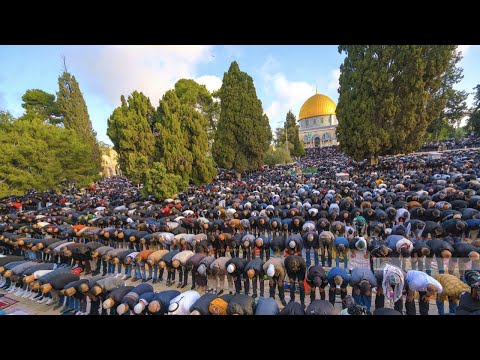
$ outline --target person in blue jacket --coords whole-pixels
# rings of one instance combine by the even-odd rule
[[[343,301],[347,295],[347,287],[349,283],[351,278],[349,274],[343,269],[339,267],[334,267],[327,273],[327,280],[330,286],[329,291],[329,299],[330,303],[335,304],[336,292],[337,289],[340,289],[340,296]]]
[[[370,269],[356,267],[358,268],[353,269],[351,273],[350,285],[353,287],[352,296],[356,303],[359,305],[365,306],[368,311],[370,311],[372,298],[371,289],[378,286],[377,283],[377,279],[374,274]]]
[[[347,239],[345,237],[339,236],[334,241],[334,246],[336,255],[335,256],[336,267],[340,267],[340,256],[343,255],[343,261],[344,269],[347,269],[348,262],[348,258],[347,256],[349,243]]]
[[[471,233],[479,230],[480,228],[480,219],[470,219],[466,220],[467,225],[466,236],[470,238],[472,234]]]

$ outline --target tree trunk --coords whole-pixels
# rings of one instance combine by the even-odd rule
[[[368,165],[373,166],[378,164],[378,156],[372,156],[372,157],[367,159],[367,161]]]

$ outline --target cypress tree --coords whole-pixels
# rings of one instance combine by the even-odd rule
[[[297,124],[296,117],[290,109],[286,116],[286,119],[284,123],[284,127],[276,129],[276,137],[277,135],[276,143],[277,147],[285,147],[285,141],[288,140],[288,148],[292,156],[303,156],[305,153],[303,142],[300,141],[299,136],[299,125]],[[287,130],[287,134],[285,134],[285,130]]]
[[[213,159],[209,153],[209,143],[208,132],[209,128],[212,124],[212,108],[214,103],[210,94],[204,85],[198,85],[194,80],[181,79],[175,85],[175,93],[181,104],[181,125],[182,131],[185,131],[188,139],[187,144],[187,149],[192,155],[192,172],[190,175],[190,182],[196,185],[211,182],[216,175],[216,171]]]
[[[155,119],[155,110],[151,104],[150,99],[140,92],[134,91],[128,98],[128,102],[122,94],[121,99],[121,105],[114,110],[108,121],[107,134],[114,145],[114,149],[119,155],[119,164],[122,171],[129,178],[136,183],[143,182],[146,171],[153,162],[155,143],[155,138],[152,129]]]
[[[445,106],[446,96],[443,86],[443,80],[455,53],[456,46],[404,45],[339,45],[339,52],[345,52],[347,55],[341,67],[339,98],[337,109],[337,116],[339,120],[337,131],[341,149],[356,160],[369,159],[370,163],[376,163],[379,155],[407,153],[418,149],[424,141],[428,125],[437,117]]]
[[[83,161],[86,162],[94,162],[100,171],[101,157],[101,153],[96,138],[96,134],[92,126],[87,107],[78,83],[75,78],[66,69],[58,80],[59,88],[56,104],[59,112],[63,117],[63,123],[65,128],[74,130],[83,140],[83,141],[89,145],[91,152]]]
[[[189,182],[192,172],[193,154],[188,150],[191,146],[189,137],[182,124],[182,120],[185,120],[185,112],[186,108],[182,106],[174,90],[169,90],[164,95],[160,103],[158,110],[158,120],[156,127],[158,132],[157,143],[158,155],[157,159],[163,163],[167,172],[173,174],[181,176],[186,187]]]
[[[224,74],[222,86],[218,93],[221,103],[220,117],[217,126],[212,149],[213,156],[217,165],[224,168],[233,169],[238,173],[259,168],[263,163],[263,159],[272,139],[271,130],[267,116],[263,112],[261,101],[257,97],[252,78],[246,73],[241,71],[236,61],[230,64],[229,70]]]

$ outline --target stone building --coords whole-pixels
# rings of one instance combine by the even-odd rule
[[[337,145],[336,130],[338,123],[335,112],[336,112],[336,105],[328,96],[316,93],[316,94],[309,98],[301,107],[298,119],[299,125],[299,133],[300,141],[304,141],[304,148],[332,146],[333,145]]]
[[[101,160],[102,159],[101,169],[100,175],[105,177],[109,177],[114,175],[118,175],[120,172],[119,173],[118,155],[116,151],[110,148],[110,149],[103,151]]]

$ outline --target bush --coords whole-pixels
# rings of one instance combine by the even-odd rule
[[[278,147],[274,149],[272,145],[265,155],[265,157],[264,161],[266,165],[273,166],[279,164],[284,164],[291,163],[292,159],[289,151],[283,147]]]
[[[145,177],[145,183],[141,193],[144,196],[152,195],[159,199],[164,199],[172,197],[177,193],[185,191],[188,186],[188,182],[184,181],[181,176],[169,173],[167,173],[164,163],[154,162],[152,168],[147,170]]]

